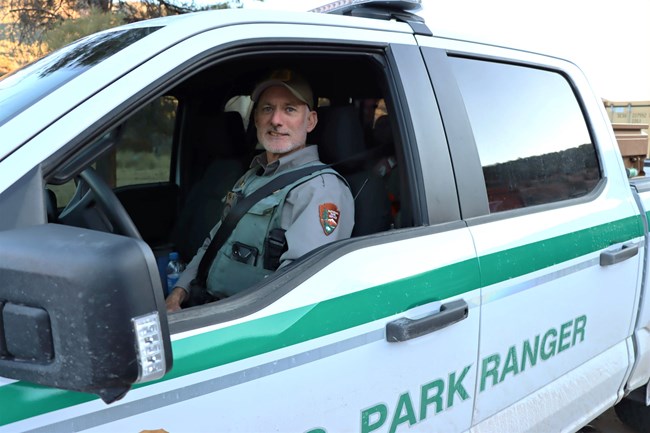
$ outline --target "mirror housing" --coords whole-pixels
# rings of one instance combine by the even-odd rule
[[[0,376],[63,389],[97,394],[108,404],[124,396],[134,383],[158,379],[172,368],[172,353],[163,293],[155,259],[149,247],[140,240],[91,230],[54,224],[47,224],[0,232]]]

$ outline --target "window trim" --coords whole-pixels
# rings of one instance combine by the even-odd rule
[[[489,214],[489,208],[485,183],[481,164],[470,121],[465,109],[465,105],[450,64],[445,50],[428,47],[421,47],[423,57],[425,61],[438,104],[447,137],[458,193],[461,215],[463,219]]]
[[[608,181],[603,170],[603,160],[584,102],[576,89],[576,85],[567,73],[560,69],[540,64],[487,55],[481,56],[469,53],[427,47],[423,47],[423,56],[429,59],[428,68],[432,69],[431,61],[436,60],[435,66],[442,72],[433,73],[432,80],[436,96],[449,99],[440,100],[441,112],[448,110],[442,115],[449,140],[450,150],[455,166],[467,167],[470,163],[470,169],[464,171],[472,171],[471,180],[466,182],[459,181],[459,198],[462,210],[470,210],[463,213],[463,218],[470,226],[482,223],[526,214],[542,212],[563,207],[571,206],[595,200],[602,194]],[[498,212],[490,213],[486,185],[476,143],[464,102],[449,60],[450,57],[504,64],[520,67],[531,68],[558,74],[563,78],[569,86],[579,107],[596,154],[601,177],[592,190],[583,196]],[[464,207],[462,205],[471,204],[474,200],[479,201],[483,210],[474,214],[470,211],[478,208]],[[470,137],[463,137],[463,127]],[[480,197],[476,196],[476,191],[481,191]],[[456,134],[460,130],[461,134]]]
[[[367,237],[346,239],[325,245],[308,253],[298,260],[268,276],[264,281],[252,286],[242,293],[220,301],[216,303],[207,304],[195,308],[185,309],[168,316],[170,331],[172,335],[208,326],[231,321],[254,313],[274,303],[327,266],[342,257],[361,249],[422,237],[454,230],[466,229],[466,224],[462,221],[456,221],[432,226],[413,227],[392,231],[383,232]]]
[[[386,85],[384,96],[392,118],[400,123],[398,131],[392,131],[400,139],[395,143],[397,153],[402,155],[400,162],[409,168],[399,171],[402,175],[401,184],[404,188],[401,192],[412,207],[413,225],[399,230],[382,232],[359,238],[351,238],[325,245],[309,253],[241,293],[215,303],[180,311],[169,316],[171,334],[226,322],[252,314],[272,304],[340,257],[366,247],[422,236],[422,229],[427,235],[466,226],[460,221],[433,227],[417,227],[428,223],[425,207],[419,205],[424,204],[421,166],[404,95],[405,91],[396,77],[398,73],[397,60],[392,54],[396,46],[379,43],[375,46],[365,43],[318,40],[308,45],[291,40],[269,44],[267,40],[261,47],[250,41],[217,53],[211,53],[209,60],[201,62],[201,71],[218,63],[236,61],[237,57],[274,54],[338,56],[353,55],[371,57],[384,67],[384,79],[381,85]]]
[[[404,101],[403,90],[394,76],[396,72],[395,59],[388,54],[389,43],[361,43],[353,41],[306,40],[278,39],[271,45],[267,39],[239,41],[215,47],[187,60],[162,77],[142,88],[93,124],[45,161],[46,177],[51,176],[63,166],[62,162],[83,155],[82,159],[89,161],[97,154],[87,147],[94,139],[125,120],[145,105],[164,94],[169,94],[176,85],[221,62],[235,61],[244,56],[275,53],[329,55],[353,55],[373,57],[379,61],[378,69],[386,77],[380,84],[385,87],[385,96],[399,123],[399,131],[394,131],[396,137],[401,137],[395,147],[412,154],[406,158],[403,177],[408,178],[408,183],[402,187],[418,189],[410,198],[418,200],[417,194],[425,189],[421,180],[411,174],[420,171],[417,145],[408,129],[412,129]],[[363,238],[352,238],[339,243],[327,245],[268,278],[246,292],[218,305],[208,305],[177,313],[183,329],[195,329],[204,325],[221,323],[248,315],[272,304],[310,277],[341,256],[365,247],[422,235],[424,228],[425,234],[447,230],[437,226],[433,228],[422,227],[383,232]],[[415,226],[428,223],[426,214],[412,200]],[[183,116],[181,104],[179,104],[177,120]],[[419,55],[417,46],[413,45],[414,52]],[[458,226],[463,224],[456,220],[454,228]],[[176,136],[174,146],[179,145]],[[172,332],[179,332],[176,326]]]

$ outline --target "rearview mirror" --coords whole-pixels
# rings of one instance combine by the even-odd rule
[[[145,243],[132,238],[79,228],[53,224],[47,224],[27,228],[0,232],[0,376],[63,389],[97,394],[108,404],[124,396],[134,383],[160,379],[172,366],[171,346],[160,279],[153,253]]]

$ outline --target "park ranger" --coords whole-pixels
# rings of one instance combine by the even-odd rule
[[[255,88],[251,98],[255,104],[254,117],[258,141],[266,151],[255,157],[249,169],[227,195],[223,217],[211,231],[209,236],[191,261],[166,300],[168,311],[176,311],[187,298],[192,281],[205,284],[208,293],[218,298],[235,294],[255,283],[278,268],[322,245],[350,236],[354,225],[354,202],[348,185],[340,175],[320,162],[317,147],[306,145],[307,134],[315,128],[318,120],[311,88],[305,79],[293,71],[284,69],[275,71]],[[321,168],[309,173],[268,194],[250,207],[238,222],[207,267],[201,264],[212,240],[223,225],[227,215],[243,199],[281,175],[301,168],[314,166]],[[209,270],[201,279],[201,267]]]

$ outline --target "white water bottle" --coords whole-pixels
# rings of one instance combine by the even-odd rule
[[[167,290],[170,291],[174,288],[180,276],[184,269],[184,265],[181,263],[178,252],[170,252],[169,255],[169,261],[166,268],[167,280]]]

